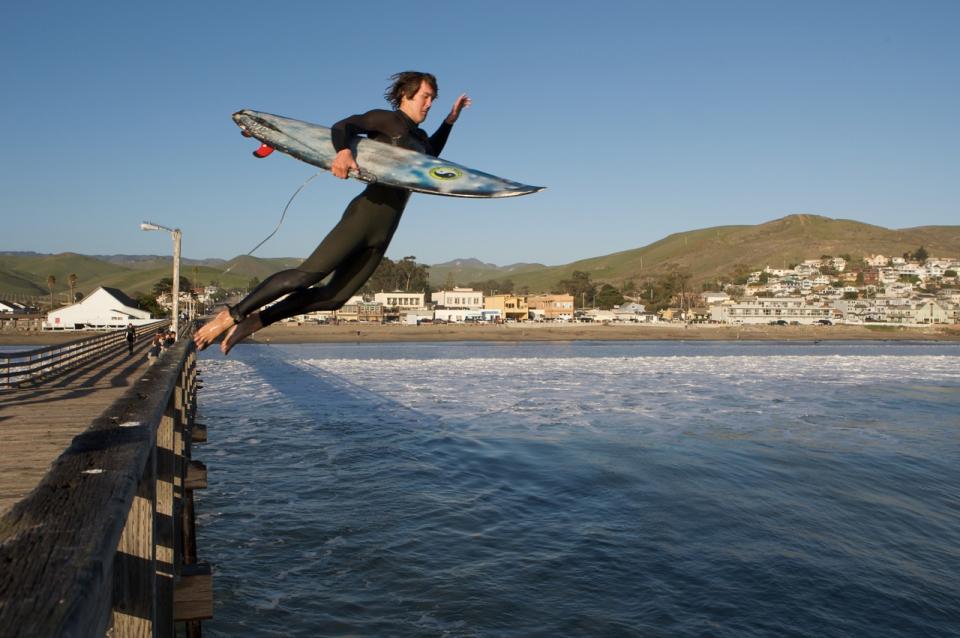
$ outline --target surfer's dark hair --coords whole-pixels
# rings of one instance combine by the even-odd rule
[[[420,87],[422,82],[425,80],[437,95],[438,91],[436,78],[433,74],[414,71],[404,71],[393,75],[389,78],[393,82],[384,93],[385,99],[392,104],[395,108],[399,108],[403,98],[411,99],[416,94]]]

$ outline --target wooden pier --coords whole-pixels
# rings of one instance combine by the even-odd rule
[[[206,486],[206,467],[191,458],[192,445],[206,440],[206,430],[194,421],[198,383],[195,348],[186,332],[177,344],[151,363],[145,356],[155,325],[144,328],[131,356],[120,333],[78,341],[69,348],[51,346],[27,361],[0,356],[0,464],[0,636],[173,636],[179,622],[186,636],[200,636],[200,621],[213,616],[212,578],[209,566],[197,560],[193,492]]]

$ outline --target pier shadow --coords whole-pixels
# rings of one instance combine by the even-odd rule
[[[22,387],[0,390],[0,411],[5,407],[23,406],[45,404],[52,400],[64,400],[88,397],[105,388],[127,387],[140,378],[150,368],[146,356],[149,347],[149,341],[136,346],[132,355],[128,354],[125,346],[121,351],[112,351],[61,374],[27,384]],[[0,421],[6,419],[0,412]]]

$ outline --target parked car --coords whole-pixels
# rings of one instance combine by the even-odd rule
[[[820,325],[828,326],[833,325],[833,321],[823,318],[825,319],[819,319],[815,321],[815,324]]]
[[[769,321],[769,325],[774,325],[785,326],[789,324],[786,320],[780,319],[780,320]]]

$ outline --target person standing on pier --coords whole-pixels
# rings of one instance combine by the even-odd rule
[[[382,259],[396,230],[410,195],[408,190],[371,183],[348,206],[341,220],[299,267],[277,273],[268,278],[236,305],[225,309],[196,332],[193,339],[200,350],[204,349],[226,331],[220,350],[226,355],[234,345],[254,332],[281,319],[308,312],[338,310],[358,291],[374,272]],[[349,144],[357,137],[364,135],[371,139],[436,156],[442,151],[453,125],[463,109],[470,106],[471,99],[464,93],[456,99],[449,113],[435,133],[430,137],[420,128],[438,94],[437,81],[432,74],[412,71],[394,74],[385,96],[395,110],[376,109],[343,119],[331,127],[332,142],[337,154],[330,171],[338,178],[346,179],[350,170],[360,170]],[[330,280],[324,285],[316,285],[328,276]],[[285,299],[264,308],[285,295]]]
[[[128,357],[133,355],[135,340],[136,342],[136,329],[129,322],[126,328],[125,339],[127,343],[128,349]]]

